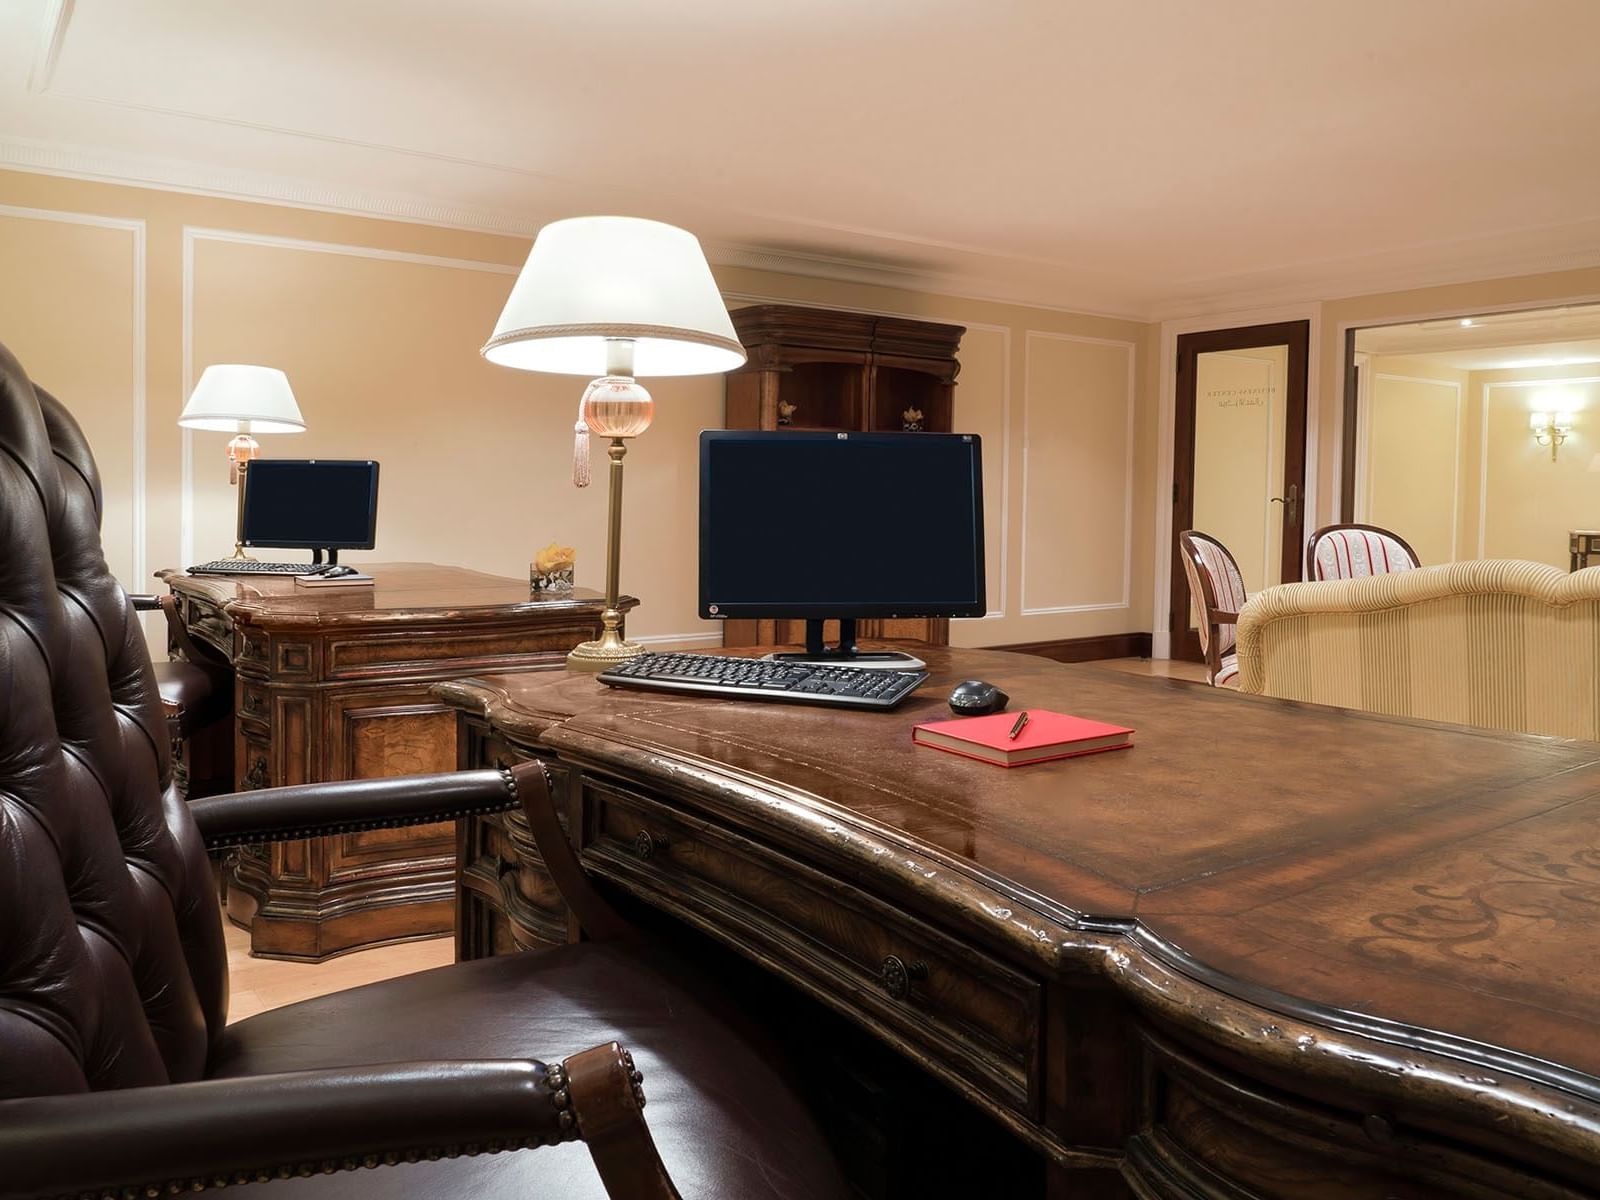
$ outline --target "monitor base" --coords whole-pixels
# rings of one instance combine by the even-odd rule
[[[824,623],[821,619],[807,619],[806,624],[806,651],[774,653],[763,656],[769,660],[791,662],[819,666],[847,666],[868,669],[911,671],[926,669],[926,663],[912,655],[897,651],[858,651],[856,647],[856,618],[839,620],[840,634],[838,645],[830,647],[826,645],[823,633]]]
[[[846,666],[854,668],[902,671],[916,671],[926,669],[927,664],[922,660],[908,653],[888,651],[873,651],[842,654],[835,651],[829,651],[819,656],[804,652],[769,653],[763,659],[813,666]]]

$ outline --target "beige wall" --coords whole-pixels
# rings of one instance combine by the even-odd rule
[[[1389,356],[1370,359],[1372,378],[1363,419],[1358,518],[1396,530],[1412,544],[1425,564],[1472,558],[1521,558],[1566,567],[1569,529],[1595,527],[1600,518],[1600,369],[1593,365],[1466,372],[1428,361]],[[1574,428],[1553,462],[1548,448],[1537,445],[1528,427],[1531,412],[1570,409]]]
[[[1600,437],[1600,368],[1589,366],[1562,370],[1546,368],[1473,372],[1472,385],[1482,407],[1479,430],[1484,450],[1480,471],[1481,517],[1477,553],[1482,557],[1527,559],[1565,568],[1568,564],[1568,533],[1571,529],[1600,527]],[[1573,428],[1552,462],[1550,448],[1537,445],[1530,430],[1530,413],[1560,408],[1570,410]]]
[[[1368,362],[1370,377],[1361,420],[1356,519],[1394,530],[1410,544],[1425,564],[1439,564],[1474,555],[1462,549],[1461,530],[1463,502],[1461,483],[1468,470],[1463,460],[1476,451],[1476,440],[1468,435],[1470,424],[1467,417],[1468,373],[1432,363],[1393,356],[1375,356]]]
[[[149,571],[226,553],[234,511],[220,435],[184,434],[174,424],[188,389],[208,362],[251,360],[287,370],[309,425],[308,433],[261,438],[269,457],[370,456],[383,464],[378,551],[349,560],[428,560],[521,576],[533,549],[555,538],[578,546],[580,585],[602,584],[605,490],[570,487],[571,428],[582,381],[494,368],[477,355],[527,248],[519,239],[19,173],[0,173],[0,277],[29,281],[0,297],[0,339],[83,420],[107,480],[107,543],[113,567],[132,590],[150,587]],[[954,624],[953,641],[973,645],[1067,638],[1150,629],[1157,337],[1149,325],[1035,308],[721,267],[715,272],[730,304],[792,301],[966,324],[956,408],[957,427],[984,436],[990,618]],[[656,424],[629,451],[623,582],[642,599],[629,633],[663,641],[719,641],[717,627],[695,617],[696,433],[722,423],[721,379],[648,380],[658,402]]]

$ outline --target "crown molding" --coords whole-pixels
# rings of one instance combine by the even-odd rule
[[[546,220],[442,203],[400,194],[346,190],[265,172],[241,170],[107,150],[49,144],[26,139],[0,138],[0,169],[391,221],[531,240]],[[1099,297],[1063,298],[1063,289],[1018,284],[996,276],[927,272],[836,256],[761,248],[707,238],[703,243],[712,263],[811,278],[1143,323],[1147,314]]]
[[[709,260],[716,265],[1086,316],[1150,324],[1233,312],[1600,266],[1600,222],[1586,222],[1384,254],[1306,264],[1204,283],[1205,291],[1168,293],[1146,305],[1130,304],[1072,283],[1019,282],[1001,273],[927,271],[828,254],[772,249],[703,238]],[[526,241],[546,222],[538,217],[444,203],[411,195],[333,187],[283,175],[107,150],[0,137],[0,169],[501,236]],[[1396,265],[1395,258],[1426,253],[1432,261]],[[1292,283],[1274,284],[1267,281],[1294,272],[1304,277]],[[1507,241],[1522,240],[1522,247],[1508,251]]]
[[[1165,321],[1207,316],[1236,310],[1318,302],[1600,267],[1600,221],[1545,227],[1352,259],[1332,260],[1277,272],[1259,272],[1256,279],[1300,269],[1312,277],[1290,285],[1249,284],[1248,276],[1239,278],[1238,285],[1195,296],[1173,295],[1153,306],[1154,320]],[[1418,257],[1425,252],[1432,261],[1397,265],[1394,260],[1403,256]],[[1507,248],[1514,241],[1524,242],[1519,248]]]

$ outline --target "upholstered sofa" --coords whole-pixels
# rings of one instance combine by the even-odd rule
[[[1600,740],[1600,566],[1569,574],[1545,565],[1515,560],[1478,560],[1342,581],[1289,584],[1264,590],[1242,607],[1236,631],[1241,691],[1390,714],[1405,715],[1496,729]]]

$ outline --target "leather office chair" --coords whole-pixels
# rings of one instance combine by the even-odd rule
[[[775,1069],[759,1037],[719,1010],[714,987],[624,938],[628,931],[593,890],[561,832],[542,767],[269,789],[184,803],[176,794],[154,672],[130,603],[107,569],[99,543],[100,487],[93,460],[74,420],[0,346],[0,1197],[165,1195],[217,1186],[261,1187],[280,1197],[677,1197],[669,1171],[696,1197],[840,1197],[845,1191],[810,1119]],[[543,855],[596,942],[464,963],[336,994],[226,1025],[227,968],[206,848],[431,821],[511,807],[522,802]],[[651,1082],[650,1126],[643,1121],[640,1070]],[[532,1056],[592,1045],[557,1065]],[[617,1042],[633,1046],[638,1071]]]
[[[135,611],[161,611],[165,618],[170,649],[178,650],[184,657],[152,663],[157,689],[168,720],[176,780],[180,793],[189,800],[232,790],[233,784],[233,673],[229,664],[194,640],[178,613],[176,597],[137,594],[128,596]]]
[[[1185,530],[1177,537],[1191,595],[1199,611],[1198,632],[1207,667],[1208,680],[1213,686],[1238,688],[1238,675],[1235,630],[1239,610],[1247,599],[1241,573],[1231,553],[1215,538],[1196,530]]]
[[[1305,581],[1342,580],[1394,573],[1419,567],[1421,561],[1410,545],[1396,533],[1373,525],[1346,523],[1318,528],[1307,541]]]

